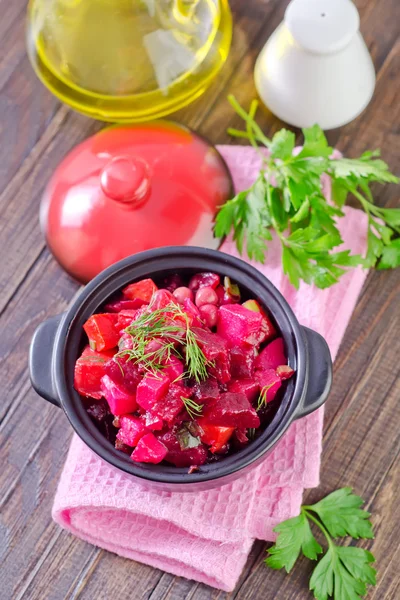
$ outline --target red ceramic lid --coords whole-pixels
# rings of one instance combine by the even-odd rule
[[[106,267],[131,254],[156,247],[171,245],[196,245],[215,248],[220,244],[212,235],[213,219],[218,206],[227,200],[231,193],[231,180],[225,164],[215,148],[189,130],[172,122],[157,121],[152,123],[109,127],[85,141],[70,152],[56,170],[46,189],[41,206],[41,225],[52,253],[65,270],[81,282],[87,282]]]

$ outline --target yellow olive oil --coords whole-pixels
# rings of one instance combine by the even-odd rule
[[[28,12],[27,43],[29,56],[39,78],[59,99],[78,111],[97,119],[114,122],[128,122],[148,120],[168,114],[186,105],[202,94],[221,68],[227,58],[231,42],[232,28],[231,16],[227,0],[30,0]]]

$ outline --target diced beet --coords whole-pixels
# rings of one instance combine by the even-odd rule
[[[243,303],[243,306],[250,310],[254,312],[259,312],[263,317],[263,329],[265,336],[262,341],[267,341],[271,339],[276,336],[276,331],[274,326],[272,322],[267,314],[260,304],[256,300],[252,299]]]
[[[135,321],[138,310],[125,310],[125,309],[118,313],[118,315],[117,328],[120,333],[121,334],[123,330],[130,326]]]
[[[278,376],[279,376],[281,380],[285,380],[290,378],[294,375],[294,371],[290,366],[286,365],[282,365],[277,367],[276,372]]]
[[[109,406],[105,400],[100,400],[86,406],[86,410],[92,419],[98,422],[102,422],[107,417],[110,415]]]
[[[218,297],[218,306],[220,306],[224,304],[224,297],[225,291],[223,286],[222,285],[218,285],[215,289],[216,292]]]
[[[237,428],[234,433],[234,435],[240,445],[245,445],[247,444],[249,440],[247,436],[247,429]]]
[[[202,466],[206,462],[208,454],[206,446],[202,444],[198,446],[193,448],[189,448],[185,450],[169,450],[165,458],[166,461],[178,467]]]
[[[145,415],[145,424],[147,429],[154,431],[161,431],[163,428],[163,419],[159,416],[155,414],[152,412],[147,411]]]
[[[104,350],[101,352],[91,349],[89,345],[87,345],[83,350],[81,356],[81,357],[90,356],[94,356],[103,359],[108,360],[108,359],[113,357],[115,353],[115,350],[113,349]]]
[[[228,391],[236,393],[240,393],[244,394],[251,403],[258,397],[260,389],[258,382],[253,379],[242,379],[240,380],[235,380],[231,381],[228,385]]]
[[[105,374],[109,376],[115,383],[124,388],[127,392],[132,394],[136,392],[138,385],[142,379],[142,376],[138,367],[133,361],[130,361],[128,356],[117,356],[107,362],[105,366]]]
[[[256,349],[252,346],[243,347],[235,346],[230,349],[230,353],[231,375],[233,379],[245,379],[253,377],[254,371],[254,364],[256,356]]]
[[[143,419],[129,415],[122,415],[119,419],[120,428],[117,435],[117,439],[124,444],[129,446],[134,447],[138,444],[139,440],[147,433],[145,424]]]
[[[103,396],[101,388],[101,380],[105,373],[105,368],[108,358],[105,356],[101,356],[100,353],[95,352],[92,354],[85,353],[87,354],[81,356],[75,363],[74,376],[74,387],[82,396],[99,399]]]
[[[207,459],[207,449],[200,441],[193,438],[187,430],[185,436],[182,436],[183,432],[177,432],[175,428],[173,431],[169,431],[159,436],[160,441],[167,447],[168,453],[165,459],[166,461],[171,463],[178,467],[188,467],[194,465],[199,466],[205,463]],[[194,447],[185,447],[183,443],[187,438],[189,441],[189,445],[192,440],[197,445]]]
[[[238,297],[228,292],[222,285],[218,285],[216,289],[215,290],[217,294],[218,298],[218,306],[233,304],[240,302],[240,296]]]
[[[183,285],[182,277],[179,274],[175,273],[168,276],[163,279],[162,287],[173,293],[175,290]]]
[[[246,394],[227,392],[221,394],[219,398],[211,404],[207,406],[204,415],[210,423],[228,427],[257,428],[260,424],[260,420],[256,412],[245,395]]]
[[[178,302],[182,304],[183,304],[186,299],[190,299],[192,302],[194,299],[194,295],[192,291],[187,287],[182,286],[184,287],[179,287],[173,291],[173,295]]]
[[[164,335],[163,338],[166,342],[175,342],[176,346],[176,337],[180,338],[184,341],[187,328],[192,322],[190,315],[180,314],[176,312],[172,312],[166,311],[163,315],[167,326],[173,326],[178,329],[173,332],[173,337],[168,337],[168,334]],[[182,312],[185,313],[185,311]]]
[[[206,380],[199,383],[196,383],[192,389],[192,395],[196,402],[202,404],[206,404],[218,398],[220,393],[218,384],[216,380],[211,378],[206,379]]]
[[[197,341],[207,360],[214,364],[213,366],[209,366],[209,373],[223,383],[229,382],[230,378],[230,357],[227,342],[220,336],[218,334],[196,328],[192,328],[192,331],[196,334]]]
[[[287,364],[287,360],[284,349],[284,345],[283,338],[280,337],[269,343],[260,353],[257,357],[255,363],[256,369],[264,370],[269,369],[275,369],[280,366]]]
[[[165,289],[160,289],[155,292],[152,299],[151,308],[152,310],[156,310],[165,308],[171,304],[176,304],[176,299],[171,292]]]
[[[116,347],[120,336],[117,327],[118,314],[109,313],[91,315],[85,323],[83,327],[88,337],[90,347],[94,350],[101,351]]]
[[[218,304],[218,297],[214,289],[210,286],[203,286],[198,289],[195,296],[195,303],[198,308],[202,306],[207,304],[216,305]]]
[[[184,365],[176,356],[172,355],[168,359],[164,361],[165,366],[162,372],[169,377],[171,383],[175,381],[183,375],[184,369]]]
[[[165,446],[169,451],[180,451],[181,449],[177,436],[177,428],[174,426],[173,430],[169,430],[159,435],[158,438]]]
[[[211,304],[206,304],[199,307],[200,312],[202,321],[204,322],[206,326],[210,328],[214,328],[217,324],[218,318],[218,306]]]
[[[149,341],[146,345],[144,350],[144,354],[154,359],[158,364],[162,364],[167,359],[168,353],[166,346],[166,340],[161,340],[156,338]],[[138,366],[141,367],[143,366],[139,361]]]
[[[165,421],[170,427],[174,424],[179,414],[184,409],[184,404],[181,398],[186,395],[184,389],[180,385],[171,384],[167,393],[164,397],[153,406],[151,412]]]
[[[274,369],[269,369],[262,371],[256,371],[255,376],[261,388],[260,393],[265,394],[267,402],[271,402],[275,397],[278,391],[282,384],[279,375],[277,375]]]
[[[119,440],[118,437],[117,437],[115,441],[115,448],[118,450],[130,455],[132,451],[132,447],[131,447],[124,443]]]
[[[161,462],[166,457],[168,450],[152,433],[148,433],[141,438],[131,456],[132,460],[136,462],[141,462],[157,464]]]
[[[108,375],[103,375],[101,382],[102,392],[108,403],[112,414],[117,416],[133,412],[137,406],[136,398],[134,393],[128,393],[125,388],[114,382]]]
[[[168,376],[163,374],[156,375],[147,374],[138,385],[136,393],[136,399],[139,406],[146,410],[151,410],[154,404],[160,400],[167,392],[170,381]]]
[[[222,337],[227,340],[230,347],[251,345],[255,346],[263,341],[264,335],[262,328],[263,318],[261,314],[249,310],[238,304],[225,305],[220,307],[217,328],[217,333]]]
[[[133,348],[133,340],[131,335],[123,332],[118,343],[118,347],[119,351],[120,351]]]
[[[178,467],[182,467],[199,466],[203,465],[207,460],[208,454],[206,446],[200,445],[195,448],[191,448],[183,451],[169,451],[165,459],[168,462]]]
[[[144,354],[148,355],[146,354],[154,353],[160,350],[165,344],[159,339],[152,338],[146,345],[144,350]]]
[[[97,428],[106,439],[112,443],[114,443],[116,437],[117,429],[114,427],[113,422],[114,417],[110,412],[108,402],[104,399],[100,399],[88,404],[85,400],[85,405],[87,412],[95,424]]]
[[[197,273],[190,279],[188,287],[195,293],[201,287],[209,286],[215,289],[219,285],[220,281],[219,275],[212,273]]]
[[[118,313],[124,310],[135,310],[141,307],[144,303],[144,301],[138,298],[131,300],[122,300],[116,301],[109,303],[105,306],[105,311],[113,313]]]
[[[136,321],[138,320],[145,315],[151,314],[152,311],[151,310],[149,306],[150,305],[144,304],[143,306],[136,310],[133,320]]]
[[[139,299],[146,303],[149,303],[154,293],[158,289],[155,283],[150,279],[145,279],[138,282],[130,284],[123,289],[122,292],[125,298],[131,300],[135,299]]]
[[[184,312],[188,315],[189,319],[189,323],[190,327],[202,327],[203,325],[201,319],[201,315],[199,310],[193,302],[188,298],[183,302]]]

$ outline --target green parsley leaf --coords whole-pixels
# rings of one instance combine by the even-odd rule
[[[297,212],[296,213],[290,220],[293,223],[297,223],[303,220],[308,216],[310,208],[310,203],[308,198],[307,196]]]
[[[350,486],[336,491],[328,495],[324,499],[308,508],[317,514],[332,537],[340,537],[349,535],[356,539],[361,537],[364,538],[373,538],[373,533],[371,524],[369,520],[370,513],[358,508],[363,504],[363,500],[358,496],[352,493]]]
[[[275,527],[274,531],[279,534],[275,545],[268,550],[269,556],[265,559],[265,563],[270,567],[274,569],[279,569],[284,567],[288,573],[292,568],[301,552],[308,558],[312,560],[316,560],[318,555],[322,552],[322,548],[318,543],[312,533],[307,518],[303,513],[298,516],[290,519]]]
[[[382,160],[377,159],[373,160],[369,159],[364,158],[358,159],[351,159],[345,158],[335,159],[330,161],[330,169],[336,178],[347,178],[353,174],[356,178],[365,178],[369,181],[375,181],[393,183],[398,183],[399,179],[389,171],[388,165]]]
[[[383,244],[388,245],[390,244],[390,241],[393,234],[393,230],[387,226],[383,225],[377,221],[374,221],[373,227],[376,229],[379,234]]]
[[[270,208],[272,221],[276,229],[283,231],[287,228],[288,222],[288,214],[285,210],[281,197],[277,189],[267,184],[269,187],[266,193],[269,193],[270,201]]]
[[[288,573],[293,567],[300,553],[312,560],[318,560],[318,555],[324,551],[311,532],[310,521],[315,524],[324,535],[328,543],[328,549],[316,566],[310,580],[310,588],[317,600],[327,600],[331,598],[338,600],[359,600],[367,593],[367,585],[376,585],[376,571],[371,565],[375,560],[372,554],[367,550],[353,546],[340,546],[334,543],[333,537],[350,534],[354,537],[372,537],[372,530],[368,520],[369,514],[359,508],[363,501],[347,487],[333,492],[316,504],[309,506],[302,506],[299,516],[283,522],[274,529],[278,534],[276,542],[267,552],[266,565],[274,569],[285,568]]]
[[[379,213],[382,218],[386,223],[392,227],[400,227],[400,208],[395,208],[383,209],[379,208]]]
[[[369,565],[375,561],[374,556],[367,550],[351,546],[337,546],[336,551],[341,561],[352,576],[372,585],[376,585],[376,570]]]
[[[314,195],[310,197],[311,211],[310,226],[316,230],[319,230],[339,236],[339,232],[337,228],[336,217],[343,215],[342,211],[338,208],[327,204],[325,198],[321,195]]]
[[[274,159],[278,159],[285,160],[292,157],[292,153],[295,145],[295,135],[290,130],[282,129],[273,136],[271,146],[270,145],[271,157]]]
[[[365,263],[367,267],[372,267],[376,264],[377,260],[381,255],[383,250],[383,244],[381,240],[376,236],[369,227],[367,240],[368,242],[367,255],[366,253]]]
[[[400,238],[396,238],[398,239],[393,240],[390,244],[383,248],[381,258],[378,264],[377,268],[381,270],[385,269],[394,268],[400,266]]]
[[[314,593],[316,600],[327,600],[330,595],[337,600],[358,600],[367,594],[367,583],[374,585],[376,584],[375,570],[369,564],[375,560],[371,553],[360,548],[350,547],[342,547],[331,544],[327,552],[316,567],[310,580],[310,588]]]
[[[348,189],[346,185],[345,179],[338,178],[333,180],[331,184],[332,194],[332,198],[336,205],[340,208],[344,206],[346,202],[349,193]]]
[[[299,210],[305,198],[309,197],[310,191],[305,184],[305,182],[297,181],[291,177],[287,177],[287,185],[285,185],[284,190],[289,190],[285,193],[289,195],[291,202],[295,210]]]
[[[374,151],[366,151],[360,156],[360,160],[368,160],[372,158],[380,157],[381,153],[379,149],[375,149]]]
[[[330,548],[328,551],[319,562],[314,570],[310,580],[310,590],[314,591],[314,596],[319,600],[327,600],[327,598],[333,595],[334,585],[334,564],[332,552]]]
[[[221,238],[229,234],[236,221],[237,209],[238,205],[242,200],[242,198],[246,196],[246,192],[242,192],[235,197],[224,204],[219,211],[216,217],[214,232],[217,238]]]
[[[283,246],[282,251],[282,264],[284,273],[288,276],[290,282],[297,290],[299,287],[300,280],[302,277],[302,271],[299,262],[291,250],[287,246]]]
[[[303,147],[298,156],[302,158],[314,156],[323,157],[329,157],[332,153],[333,149],[329,146],[325,135],[319,125],[316,124],[312,127],[303,129],[304,141]]]

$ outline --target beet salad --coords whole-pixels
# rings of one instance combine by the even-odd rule
[[[158,285],[149,278],[128,285],[117,298],[105,306],[102,312],[91,316],[83,326],[89,342],[75,364],[74,387],[84,399],[88,413],[116,448],[131,455],[132,461],[155,464],[163,461],[178,467],[189,467],[190,471],[240,449],[261,432],[266,425],[269,408],[283,384],[294,372],[287,364],[283,342],[265,310],[254,298],[241,302],[241,290],[226,276],[222,283],[217,273],[198,273],[185,282],[178,274],[170,276]]]

